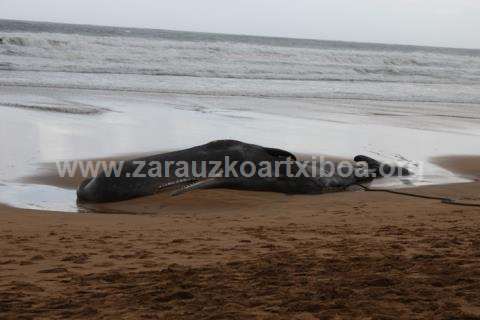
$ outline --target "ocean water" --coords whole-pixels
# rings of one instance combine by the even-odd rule
[[[0,20],[0,150],[7,150],[0,160],[0,191],[0,200],[25,207],[48,208],[48,203],[56,203],[55,208],[72,208],[72,203],[52,200],[56,197],[74,199],[72,195],[65,197],[64,192],[48,193],[48,201],[30,197],[40,186],[18,185],[17,178],[35,173],[36,164],[66,159],[94,158],[138,152],[150,152],[185,147],[217,139],[229,138],[289,149],[295,152],[349,157],[362,153],[387,161],[404,161],[424,168],[408,182],[413,185],[465,181],[427,162],[431,156],[455,154],[480,154],[480,50],[456,49],[246,36],[44,23]],[[383,185],[402,186],[401,182],[390,182]]]
[[[0,80],[2,84],[146,91],[164,93],[188,93],[221,95],[356,99],[480,103],[478,84],[480,80],[480,50],[469,50],[290,39],[179,32],[173,31],[66,25],[60,24],[23,22],[0,20],[1,43],[0,48]]]

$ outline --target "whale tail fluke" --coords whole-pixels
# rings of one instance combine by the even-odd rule
[[[412,174],[407,168],[386,164],[364,155],[358,155],[354,157],[354,162],[363,162],[367,163],[369,171],[376,177],[395,176],[408,176]]]

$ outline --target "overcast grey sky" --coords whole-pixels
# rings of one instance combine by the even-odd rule
[[[480,0],[276,0],[149,0],[0,0],[0,18],[14,19],[152,28],[260,35],[355,41],[412,44],[455,47],[480,48]]]

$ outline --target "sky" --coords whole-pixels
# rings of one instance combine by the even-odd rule
[[[480,0],[281,0],[118,0],[0,0],[0,18],[26,20],[102,25],[225,33],[335,40],[423,45],[480,49]]]

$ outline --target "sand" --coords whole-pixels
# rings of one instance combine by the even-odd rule
[[[86,214],[73,214],[31,211],[0,206],[0,319],[63,319],[67,318],[138,319],[468,319],[480,319],[480,208],[444,205],[438,201],[406,197],[385,193],[349,192],[312,196],[289,196],[271,193],[242,192],[227,190],[203,190],[173,198],[161,195],[114,204],[85,208]],[[480,204],[480,182],[411,188],[408,192],[449,197]],[[134,214],[111,214],[115,211]]]
[[[434,157],[431,162],[444,168],[468,179],[480,180],[480,160],[478,156],[470,155],[472,156],[460,156],[450,155],[452,156]]]

